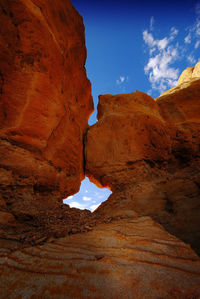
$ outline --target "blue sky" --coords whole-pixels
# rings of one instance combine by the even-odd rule
[[[122,0],[124,1],[100,0],[72,0],[73,4],[83,17],[85,27],[87,54],[87,60],[86,65],[87,75],[92,84],[92,93],[95,106],[95,111],[89,121],[90,125],[96,122],[96,109],[99,94],[110,94],[129,93],[138,90],[148,93],[154,98],[160,95],[163,91],[173,87],[176,83],[179,76],[184,69],[189,66],[193,66],[196,62],[200,60],[200,1],[191,0],[173,1],[169,0],[157,1],[134,1]],[[69,199],[65,201],[72,206],[94,210],[94,206],[107,199],[109,191],[105,189],[99,189],[87,180],[82,181],[82,186],[80,192]],[[84,200],[84,196],[90,198],[90,200]]]

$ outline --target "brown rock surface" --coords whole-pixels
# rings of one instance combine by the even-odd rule
[[[93,109],[90,83],[86,76],[85,65],[86,53],[83,21],[81,17],[68,0],[51,1],[29,0],[0,0],[0,98],[0,185],[1,201],[4,206],[3,211],[13,214],[20,222],[36,219],[40,222],[43,215],[56,208],[58,200],[62,205],[62,199],[78,191],[81,181],[84,177],[83,164],[83,135],[88,125],[88,119]]]
[[[190,243],[196,251],[200,253],[200,155],[200,129],[199,125],[200,117],[200,80],[193,80],[177,87],[165,93],[155,101],[145,93],[137,92],[132,94],[111,96],[111,95],[100,96],[98,110],[98,122],[88,129],[86,147],[86,172],[92,182],[98,182],[103,186],[109,186],[113,193],[107,201],[103,203],[95,212],[100,217],[125,210],[135,211],[141,215],[149,215],[164,226],[170,233],[174,234],[186,242]]]
[[[93,108],[90,85],[84,67],[86,52],[82,19],[68,0],[51,1],[47,0],[0,0],[0,168],[0,298],[78,298],[116,299],[120,298],[141,299],[145,298],[192,299],[200,297],[200,260],[190,247],[169,233],[165,229],[188,242],[198,251],[200,235],[199,228],[200,167],[199,158],[199,92],[198,67],[192,72],[195,78],[164,94],[156,102],[149,96],[141,92],[124,95],[113,96],[109,95],[100,97],[98,123],[89,129],[85,143],[85,133],[88,127],[87,120]],[[113,192],[109,199],[93,214],[86,210],[71,209],[62,203],[62,199],[78,191],[81,181],[84,177],[85,163],[87,173],[91,180],[102,186],[108,186]],[[146,215],[150,216],[162,224],[162,226]],[[87,146],[83,157],[83,146]]]
[[[6,258],[0,259],[0,291],[2,299],[29,298],[44,298],[102,299],[106,298],[111,299],[141,299],[148,298],[179,299],[200,298],[200,260],[190,247],[166,232],[163,228],[148,217],[132,217],[97,226],[93,231],[84,234],[80,234],[49,242],[44,245],[27,248],[13,253]]]

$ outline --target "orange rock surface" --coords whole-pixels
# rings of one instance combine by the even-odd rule
[[[83,164],[83,135],[86,130],[89,116],[93,110],[93,106],[90,83],[86,76],[86,72],[84,67],[86,56],[84,29],[82,18],[74,8],[69,0],[50,1],[30,0],[0,0],[0,7],[0,112],[0,157],[1,199],[7,206],[9,211],[21,218],[33,218],[48,206],[50,210],[54,208],[55,201],[62,203],[62,199],[78,191],[81,181],[84,177]]]
[[[200,62],[199,62],[193,67],[189,67],[183,71],[180,77],[179,76],[178,85],[179,85],[186,82],[190,81],[191,79],[200,78]]]
[[[86,172],[90,179],[98,182],[103,186],[109,186],[114,191],[117,186],[121,184],[127,184],[137,181],[139,184],[138,177],[140,175],[136,169],[137,165],[140,167],[142,161],[147,163],[168,160],[171,152],[171,140],[169,134],[169,130],[165,122],[160,115],[159,108],[155,101],[149,96],[141,92],[117,95],[116,96],[108,95],[99,96],[98,113],[98,122],[90,128],[87,134],[87,138],[85,154],[86,158]],[[143,165],[140,171],[144,172]]]
[[[142,299],[147,298],[151,299],[160,298],[170,299],[175,298],[185,299],[200,298],[200,260],[190,247],[166,232],[163,228],[148,217],[130,217],[97,226],[93,231],[47,242],[45,245],[27,248],[13,252],[6,258],[0,258],[0,291],[2,299],[31,298],[42,298],[105,299]]]
[[[170,233],[174,234],[186,242],[191,244],[194,249],[200,253],[200,165],[199,153],[200,139],[200,79],[192,79],[191,81],[184,83],[161,95],[156,101],[146,94],[139,92],[114,96],[110,95],[100,96],[98,108],[98,122],[88,129],[85,153],[86,157],[86,172],[90,180],[101,186],[108,187],[114,192],[106,202],[102,203],[95,213],[101,217],[125,210],[135,211],[141,215],[148,215],[163,225]]]
[[[93,109],[90,84],[84,68],[86,53],[82,18],[68,0],[0,0],[0,185],[0,299],[25,298],[116,299],[120,298],[141,299],[145,298],[182,299],[200,298],[200,259],[186,242],[199,252],[200,244],[200,194],[199,119],[200,81],[198,77],[199,64],[189,71],[190,80],[182,78],[179,86],[161,95],[156,101],[142,92],[114,96],[110,95],[100,96],[98,108],[98,122],[88,129],[87,121]],[[114,193],[93,214],[88,210],[81,211],[62,204],[62,199],[78,191],[81,182],[86,172],[93,182],[100,186],[108,186]]]

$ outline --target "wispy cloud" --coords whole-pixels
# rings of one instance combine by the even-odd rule
[[[190,31],[186,37],[185,37],[184,41],[186,44],[190,44],[191,42],[192,36]]]
[[[187,58],[188,62],[192,65],[196,63],[197,61],[193,55],[188,55]]]
[[[148,30],[143,31],[143,39],[148,48],[149,52],[149,60],[144,68],[145,74],[147,74],[150,82],[152,86],[152,89],[158,90],[161,92],[176,85],[179,73],[179,69],[173,67],[172,64],[178,60],[179,54],[178,49],[179,51],[179,45],[177,44],[174,46],[172,43],[178,34],[178,30],[176,28],[172,27],[169,35],[161,39],[155,39],[152,33],[149,33]]]
[[[78,202],[74,202],[76,201],[69,203],[70,207],[73,208],[84,209],[87,207],[85,205]]]
[[[95,210],[102,201],[106,200],[111,193],[111,191],[105,188],[100,189],[90,182],[88,178],[86,178],[86,179],[82,181],[80,189],[81,190],[77,193],[64,199],[62,203],[67,204],[72,208],[87,209],[91,211]]]
[[[116,84],[119,85],[121,85],[127,82],[128,82],[129,78],[128,76],[120,76],[119,79],[116,80]]]
[[[196,15],[194,24],[186,28],[186,32],[187,34],[185,38],[184,37],[184,42],[187,44],[193,44],[194,49],[198,49],[198,48],[200,44],[200,2],[197,2],[195,8],[195,15]]]
[[[154,24],[155,20],[153,16],[150,18],[150,29],[152,32],[154,28]]]
[[[200,40],[199,40],[197,41],[196,41],[195,45],[195,49],[198,49],[200,45]]]
[[[64,199],[63,202],[65,204],[69,204],[69,202],[68,201],[74,198],[72,197],[74,196],[69,196],[69,197]]]
[[[92,212],[97,209],[100,205],[100,203],[95,205],[90,206],[90,209]]]
[[[82,200],[83,198],[83,201],[91,201],[93,199],[91,197],[83,196]]]

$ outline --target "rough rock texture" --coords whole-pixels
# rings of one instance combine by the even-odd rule
[[[160,223],[170,232],[190,244],[200,254],[200,131],[200,79],[194,79],[189,82],[183,83],[160,96],[156,101],[146,94],[139,92],[126,95],[105,95],[99,97],[98,114],[98,122],[90,128],[87,134],[86,151],[86,172],[91,181],[95,182],[102,186],[108,186],[113,192],[109,199],[100,206],[95,213],[102,217],[126,209],[133,210],[142,215],[148,215]]]
[[[85,65],[86,53],[83,20],[68,0],[51,1],[31,0],[0,0],[0,194],[0,211],[11,214],[6,216],[0,216],[0,224],[7,221],[16,226],[15,220],[22,222],[35,219],[42,223],[42,218],[51,218],[48,214],[53,212],[59,204],[58,200],[62,205],[62,199],[78,191],[81,181],[84,177],[83,164],[83,135],[87,128],[88,119],[93,109],[90,83],[86,76]]]
[[[93,108],[90,86],[84,67],[86,52],[84,40],[84,29],[81,17],[72,6],[69,0],[0,0],[0,184],[0,299],[24,298],[116,299],[120,298],[141,299],[149,298],[178,299],[200,299],[200,260],[191,247],[172,234],[191,244],[198,251],[200,238],[199,199],[200,195],[199,118],[200,81],[195,74],[199,71],[197,65],[191,72],[194,78],[163,94],[156,102],[146,94],[138,92],[129,95],[107,96],[100,97],[98,123],[91,127],[85,140],[88,118]],[[62,203],[63,198],[78,191],[80,183],[84,176],[85,164],[88,177],[101,186],[108,186],[113,192],[109,199],[94,213],[72,209]],[[82,153],[85,145],[85,157]]]
[[[183,71],[178,81],[178,85],[182,84],[182,83],[190,81],[192,79],[196,78],[200,78],[200,62],[199,62],[193,67],[189,67]]]
[[[106,298],[111,299],[142,299],[146,298],[185,299],[200,298],[200,260],[190,247],[166,232],[163,228],[148,217],[139,217],[135,216],[115,221],[97,226],[94,231],[48,242],[44,245],[27,248],[13,253],[6,258],[0,259],[0,293],[2,299],[31,298],[44,298],[102,299]]]

